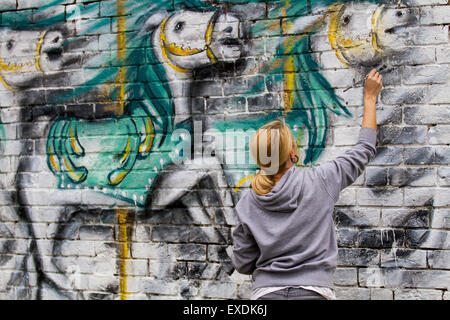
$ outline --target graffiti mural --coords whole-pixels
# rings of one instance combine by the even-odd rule
[[[61,299],[248,298],[251,280],[235,272],[228,257],[236,202],[247,189],[257,167],[249,157],[248,142],[252,132],[270,120],[283,119],[290,125],[302,155],[298,166],[310,166],[326,162],[355,142],[360,119],[364,76],[374,67],[382,70],[384,86],[379,103],[379,131],[378,154],[361,178],[343,193],[334,214],[340,249],[336,281],[338,298],[376,299],[381,298],[448,297],[448,179],[448,138],[443,133],[449,121],[445,88],[448,84],[448,20],[428,6],[413,2],[312,0],[306,1],[166,1],[122,0],[84,1],[40,0],[21,8],[0,4],[0,117],[1,208],[0,215],[0,294],[4,299]],[[422,117],[428,104],[435,110]],[[438,2],[438,9],[449,6]]]

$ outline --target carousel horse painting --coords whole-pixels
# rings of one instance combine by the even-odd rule
[[[247,139],[258,127],[271,120],[282,119],[290,125],[302,154],[300,165],[313,165],[327,158],[327,139],[332,119],[352,119],[352,113],[342,97],[348,85],[355,94],[363,89],[357,86],[369,69],[386,65],[386,79],[396,66],[391,60],[401,56],[407,59],[417,12],[395,2],[314,0],[308,1],[278,1],[270,4],[270,16],[282,16],[281,37],[264,36],[280,27],[280,20],[267,20],[248,26],[245,22],[246,12],[234,12],[226,2],[216,5],[201,0],[173,1],[115,0],[108,19],[90,19],[95,13],[96,4],[73,4],[61,12],[52,9],[63,7],[65,0],[52,0],[39,7],[33,16],[2,17],[0,37],[0,86],[5,99],[0,106],[20,109],[17,134],[24,139],[20,147],[12,144],[14,127],[5,115],[0,124],[0,155],[9,157],[8,165],[15,175],[2,180],[1,202],[9,204],[11,220],[19,222],[13,230],[10,224],[0,224],[10,239],[1,245],[12,248],[20,245],[14,236],[27,239],[30,250],[19,259],[1,258],[0,265],[14,263],[22,272],[13,272],[6,286],[23,288],[17,297],[91,299],[101,292],[125,300],[136,276],[141,274],[133,260],[143,243],[151,247],[153,273],[162,279],[177,280],[183,272],[183,266],[176,258],[188,254],[170,242],[181,240],[205,244],[211,239],[219,260],[215,279],[229,281],[235,274],[224,248],[230,245],[229,228],[233,223],[233,206],[248,186],[256,167],[251,160],[241,164],[225,161],[241,151],[249,159],[247,146],[239,150],[225,143],[229,131]],[[221,77],[219,66],[233,69],[246,54],[245,45],[261,60],[246,74],[259,75],[261,80],[235,96],[249,99],[257,92],[280,94],[280,105],[258,106],[260,112],[225,117],[225,121],[208,120],[208,126],[197,133],[208,131],[217,141],[215,151],[200,158],[192,157],[191,149],[195,150],[196,117],[193,113],[193,89],[196,84],[195,72],[200,69],[212,69]],[[176,223],[188,220],[197,226],[169,237],[167,242],[147,243],[157,233],[139,223],[149,221],[165,224],[169,216]],[[34,219],[52,214],[51,226],[44,230]],[[95,230],[100,236],[87,232],[89,223],[106,223]],[[192,293],[181,285],[178,296],[189,298]],[[92,238],[99,240],[94,248],[82,244]],[[326,57],[313,52],[319,47],[328,50]],[[34,142],[35,152],[27,153],[30,141]],[[232,3],[259,3],[264,1],[237,1]],[[342,212],[340,220],[351,219]],[[213,227],[199,231],[204,224]],[[95,293],[84,293],[87,287]]]

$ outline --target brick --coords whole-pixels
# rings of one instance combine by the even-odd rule
[[[370,291],[370,300],[393,300],[393,291],[388,289],[378,288],[371,288]]]
[[[435,148],[431,147],[420,147],[416,148],[410,147],[412,148],[406,148],[404,151],[404,158],[405,164],[412,165],[434,164],[435,162]]]
[[[370,290],[365,288],[340,287],[335,287],[336,296],[337,300],[369,300],[370,298]]]
[[[419,106],[415,107],[405,107],[404,112],[405,123],[410,124],[444,124],[450,122],[450,112],[447,107],[443,106]]]
[[[427,251],[427,258],[430,268],[437,269],[450,269],[450,251],[442,250],[431,250]]]
[[[180,244],[182,245],[177,245],[178,250],[177,259],[182,260],[190,260],[205,261],[206,259],[206,247],[205,245],[195,244]]]
[[[237,295],[237,288],[236,284],[227,282],[205,281],[201,284],[200,293],[201,297],[224,299],[235,299]]]
[[[384,227],[400,227],[417,228],[421,228],[428,227],[430,219],[430,209],[409,209],[399,208],[397,209],[382,209],[382,214],[381,225]]]
[[[188,242],[190,235],[190,231],[188,227],[184,226],[179,226],[159,225],[153,227],[152,238],[153,241],[159,241],[182,242]]]
[[[395,300],[442,300],[443,292],[440,290],[418,289],[400,289],[394,291]]]
[[[338,266],[364,266],[377,265],[379,261],[379,254],[377,250],[369,249],[351,248],[353,249],[347,248],[340,248],[338,251]]]
[[[436,126],[430,127],[428,131],[428,140],[430,144],[450,144],[450,130],[449,126],[443,125],[438,125]]]
[[[396,147],[377,147],[377,152],[375,156],[370,162],[371,165],[397,165],[401,163],[402,163],[402,155],[403,151],[402,148]]]
[[[406,246],[410,248],[438,249],[447,249],[450,247],[448,235],[449,231],[444,231],[429,229],[410,229],[405,231],[405,238]]]
[[[439,185],[442,186],[450,186],[450,167],[439,167],[438,170],[438,177]]]
[[[337,242],[339,247],[351,247],[356,245],[358,236],[358,232],[357,230],[341,228],[337,230]]]
[[[396,186],[434,186],[436,177],[434,168],[389,168],[388,178],[389,182],[389,185]]]
[[[391,144],[424,144],[426,139],[427,128],[423,126],[406,127],[388,126],[383,126],[379,128],[380,136],[380,142],[382,145]]]
[[[380,210],[375,208],[365,208],[361,207],[357,208],[349,207],[351,208],[341,207],[336,207],[335,212],[335,223],[337,227],[361,227],[378,226],[380,222]]]
[[[448,43],[448,27],[444,26],[418,26],[416,27],[410,27],[410,33],[412,42],[416,45],[435,44]]]
[[[396,188],[360,188],[357,192],[357,200],[359,205],[365,205],[388,206],[386,205],[393,206],[401,206],[403,202],[403,190]]]
[[[340,192],[338,201],[336,203],[337,206],[342,206],[355,205],[356,203],[356,189],[354,188],[347,188]]]
[[[432,7],[426,7],[422,9],[421,8],[420,17],[420,24],[423,25],[432,24],[430,25],[439,24],[446,24],[450,23],[450,7],[446,6],[436,6]]]
[[[388,184],[388,170],[389,169],[385,168],[370,167],[366,169],[366,185],[369,186],[384,186]]]
[[[357,269],[355,268],[336,268],[336,270],[334,276],[334,281],[335,285],[344,285],[353,286],[357,285]]]
[[[5,0],[0,3],[0,9],[1,11],[12,10],[16,9],[16,0]]]
[[[159,243],[137,242],[133,242],[131,246],[131,256],[134,258],[147,258],[154,259],[171,260],[175,259],[176,255],[176,248],[173,244]]]
[[[395,289],[406,288],[419,288],[446,289],[450,283],[448,279],[450,272],[448,271],[432,270],[408,270],[393,268],[384,269],[370,268],[360,269],[359,272],[360,285],[374,287],[397,288]]]
[[[449,71],[448,66],[442,65],[429,65],[425,66],[405,66],[404,71],[403,78],[404,84],[424,84],[445,83],[448,81],[448,77]]]
[[[404,244],[404,233],[402,230],[384,229],[365,229],[359,231],[359,247],[380,248],[389,248],[393,246],[398,247],[402,247]]]
[[[384,104],[398,105],[399,104],[419,104],[423,102],[429,94],[428,87],[421,86],[410,87],[386,88],[380,92],[380,101]]]
[[[81,226],[79,230],[80,238],[82,240],[113,240],[113,228],[110,226],[97,226],[93,225],[95,226]]]
[[[391,249],[386,249],[381,251],[381,268],[427,268],[427,255],[425,250],[416,250],[400,248],[396,247],[392,247]]]
[[[450,63],[450,46],[440,46],[436,48],[436,62],[440,64],[445,63]]]
[[[450,103],[450,91],[447,89],[445,89],[449,87],[446,85],[439,85],[437,84],[430,87],[430,99],[428,102],[432,104],[441,104]],[[444,115],[448,117],[449,112],[448,107],[446,113],[443,113],[443,117]]]
[[[404,202],[405,206],[425,206],[429,205],[440,206],[446,206],[450,205],[450,188],[404,188],[405,196]]]
[[[235,98],[210,98],[206,99],[206,109],[205,114],[214,114],[233,113],[246,112],[246,103],[245,98],[241,97]]]
[[[277,94],[275,94],[269,93],[271,94],[257,95],[259,96],[249,97],[247,98],[248,104],[248,108],[250,112],[264,111],[268,111],[279,110],[283,109],[283,105],[281,96]]]
[[[237,295],[238,299],[250,299],[252,295],[252,285],[249,281],[245,283],[238,286],[238,291]]]
[[[252,20],[261,19],[265,17],[266,11],[266,5],[263,3],[247,3],[249,4],[239,5],[231,5],[229,8],[231,12],[240,12],[245,13],[245,19],[248,20]]]
[[[444,209],[434,209],[432,212],[431,227],[433,228],[437,228],[450,229],[450,209],[446,209],[442,208]]]
[[[358,140],[358,128],[352,127],[335,127],[333,131],[334,135],[335,146],[351,146],[355,145]]]

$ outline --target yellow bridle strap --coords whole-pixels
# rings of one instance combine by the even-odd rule
[[[42,45],[43,43],[46,32],[47,31],[43,31],[40,35],[39,40],[36,47],[35,56],[35,64],[37,71],[43,72],[41,68],[40,62]]]
[[[378,7],[374,13],[372,17],[372,25],[371,30],[372,42],[372,46],[376,52],[380,52],[383,50],[378,47],[377,40],[378,35],[377,34],[377,30],[379,18],[383,9],[385,9],[384,8],[383,4],[382,6]]]
[[[183,68],[176,65],[171,62],[168,53],[179,56],[187,56],[197,54],[206,51],[207,56],[213,64],[217,62],[217,61],[210,47],[212,41],[213,23],[213,19],[212,17],[208,23],[205,35],[205,46],[203,49],[197,48],[183,48],[173,43],[167,45],[166,40],[165,31],[165,27],[170,15],[163,20],[161,24],[160,37],[160,43],[163,57],[167,64],[175,70],[184,73],[190,72],[193,70]]]
[[[15,65],[17,64],[8,64],[4,62],[3,61],[1,57],[0,58],[0,70],[5,70],[11,72],[17,72],[22,70],[23,68],[32,66],[33,64],[32,62],[28,62],[21,64]],[[45,35],[47,31],[43,31],[40,35],[36,47],[34,61],[35,66],[37,71],[42,72],[43,72],[41,68],[40,62],[42,45]],[[13,89],[0,74],[0,83],[7,89],[12,91]]]
[[[332,8],[336,10],[330,10],[331,14],[328,33],[328,36],[331,47],[335,50],[335,53],[338,59],[346,66],[350,65],[349,64],[347,60],[342,54],[338,46],[337,45],[336,35],[338,30],[338,21],[340,10],[342,9],[343,5],[344,4],[338,3],[332,6]]]
[[[344,56],[341,51],[337,43],[336,35],[338,31],[339,27],[339,13],[344,4],[340,4],[337,6],[337,10],[332,12],[331,15],[329,27],[329,31],[328,35],[331,47],[334,49],[337,57],[344,65],[348,66],[349,64],[348,60]],[[375,11],[372,16],[371,25],[371,43],[373,48],[376,52],[380,52],[383,50],[378,47],[377,40],[377,29],[379,18],[384,7],[380,5]],[[357,46],[350,39],[348,43],[344,43],[345,47]]]

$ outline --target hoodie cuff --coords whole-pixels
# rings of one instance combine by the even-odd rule
[[[367,143],[373,146],[376,146],[377,135],[377,131],[371,128],[367,127],[361,127],[358,141],[360,142]]]

